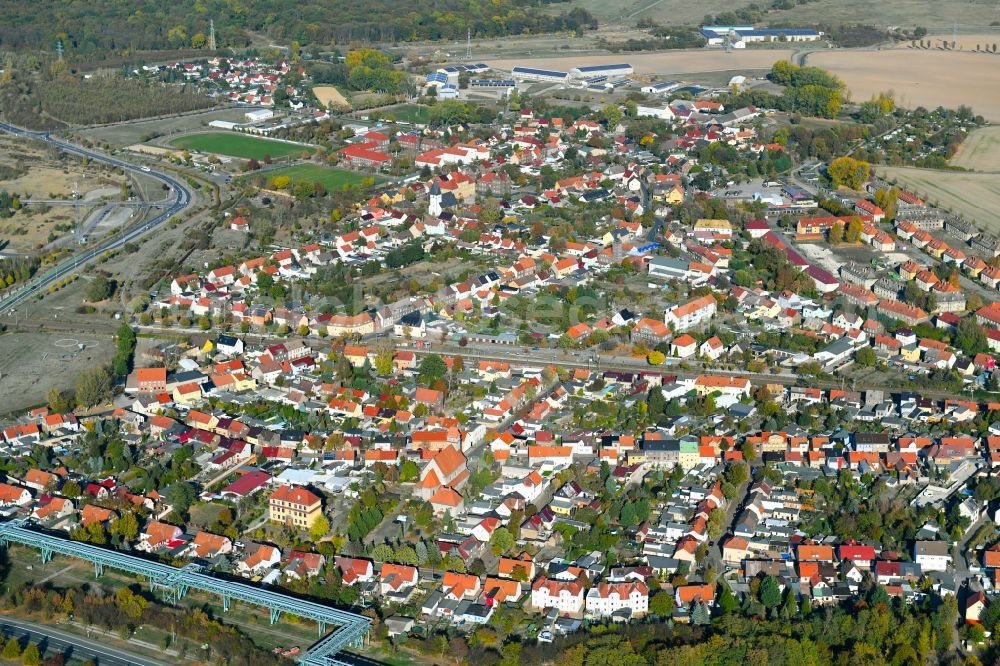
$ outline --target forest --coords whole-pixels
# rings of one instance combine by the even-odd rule
[[[259,41],[289,44],[293,40],[306,47],[330,47],[356,40],[386,42],[465,38],[469,29],[474,37],[490,37],[544,32],[592,30],[598,22],[585,10],[579,8],[557,13],[545,11],[536,0],[499,0],[474,4],[459,0],[365,0],[301,0],[295,4],[277,0],[143,0],[125,3],[118,0],[41,0],[37,2],[4,2],[4,19],[0,24],[0,50],[52,51],[60,39],[71,62],[99,60],[127,52],[199,48],[206,46],[210,18],[214,22],[219,48],[245,48]]]
[[[56,129],[69,125],[86,125],[125,121],[140,118],[191,111],[213,106],[213,100],[187,86],[164,86],[126,78],[119,74],[95,75],[87,79],[71,75],[59,61],[47,67],[40,60],[30,57],[8,58],[6,71],[0,81],[0,113],[13,124],[36,129]]]

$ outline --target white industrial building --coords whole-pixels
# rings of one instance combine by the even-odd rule
[[[665,94],[681,86],[681,83],[677,81],[666,81],[664,82],[652,83],[641,87],[641,92],[647,94]]]
[[[273,118],[275,114],[273,110],[269,109],[256,109],[246,113],[245,116],[248,122],[253,123],[262,122]]]
[[[630,76],[634,71],[632,65],[625,63],[618,63],[616,64],[587,66],[572,68],[569,72],[570,77],[576,79],[590,79],[594,77],[607,76]]]
[[[567,72],[548,70],[519,66],[515,66],[512,70],[512,77],[516,80],[563,83],[570,77]]]

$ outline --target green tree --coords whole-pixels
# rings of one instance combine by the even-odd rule
[[[383,377],[391,375],[394,369],[393,356],[391,352],[386,351],[376,355],[374,365],[376,372]]]
[[[423,357],[419,365],[419,379],[426,384],[430,384],[445,377],[447,372],[447,366],[439,354],[430,354]]]
[[[505,527],[498,527],[493,533],[490,538],[493,555],[500,555],[510,550],[514,545],[514,538],[510,531]]]
[[[13,660],[19,658],[21,655],[21,645],[18,639],[11,637],[6,642],[2,652],[2,656],[4,659]]]
[[[309,526],[309,535],[312,542],[317,543],[321,541],[330,531],[330,524],[325,515],[321,515]]]
[[[112,384],[111,375],[105,367],[97,367],[83,372],[77,379],[75,385],[75,398],[78,404],[87,408],[95,406],[110,396]]]
[[[877,361],[877,357],[874,350],[870,347],[861,347],[855,354],[855,362],[861,367],[871,367],[875,365]]]
[[[399,479],[403,482],[411,482],[416,480],[419,476],[419,469],[416,463],[411,460],[407,460],[401,465],[400,470]]]
[[[718,602],[719,607],[722,612],[726,614],[731,613],[739,609],[739,603],[729,586],[724,580],[720,585],[721,589]]]
[[[675,604],[673,596],[669,592],[661,590],[651,597],[648,604],[649,612],[654,614],[661,618],[667,618],[671,616],[675,609]]]
[[[692,624],[696,626],[702,626],[710,624],[710,615],[706,605],[702,602],[695,603],[695,605],[691,613],[690,619]]]
[[[608,104],[602,111],[602,115],[608,127],[609,131],[614,129],[621,121],[623,117],[623,113],[617,104]]]
[[[113,287],[110,281],[103,275],[99,274],[90,281],[84,291],[84,297],[87,302],[96,302],[101,301],[109,297],[113,291]]]
[[[372,558],[377,561],[386,562],[392,561],[394,556],[394,550],[388,545],[383,543],[375,546],[372,551]]]
[[[127,542],[131,542],[137,538],[139,534],[139,526],[134,512],[128,511],[115,523],[113,532],[118,535]]]
[[[766,576],[761,583],[759,595],[761,603],[768,609],[776,608],[782,601],[780,586],[777,580],[772,576]]]
[[[38,646],[32,643],[27,646],[22,655],[21,659],[24,666],[39,666],[41,663],[41,655]]]
[[[190,483],[184,482],[175,482],[168,487],[166,493],[166,498],[168,503],[178,515],[182,516],[186,514],[191,505],[197,500],[197,493],[194,487]]]

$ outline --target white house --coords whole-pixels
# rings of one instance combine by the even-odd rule
[[[586,596],[586,616],[594,618],[602,618],[614,615],[624,615],[629,618],[644,615],[648,612],[648,603],[649,591],[645,583],[641,581],[630,581],[614,583],[603,582],[590,589]]]
[[[933,541],[917,541],[914,545],[914,561],[921,566],[922,571],[947,571],[951,566],[952,560],[950,548],[947,542]]]
[[[555,608],[561,614],[580,614],[584,607],[584,596],[583,585],[579,580],[569,581],[557,581],[542,576],[536,580],[532,587],[531,604],[536,611],[548,608]]]
[[[717,310],[717,303],[713,295],[707,295],[665,311],[665,323],[676,331],[684,331],[708,322],[715,314]]]

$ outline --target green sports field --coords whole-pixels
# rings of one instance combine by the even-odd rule
[[[393,117],[396,121],[415,124],[428,124],[430,117],[430,110],[428,107],[411,104],[405,104],[384,110],[383,115]]]
[[[267,156],[274,158],[279,158],[291,155],[299,155],[304,151],[312,153],[314,149],[237,133],[223,132],[210,132],[189,135],[177,138],[170,144],[184,150],[223,155],[240,158],[262,160]]]
[[[299,182],[306,182],[310,183],[319,182],[329,191],[339,190],[348,185],[360,187],[364,185],[366,179],[373,178],[377,181],[383,180],[376,176],[368,175],[340,169],[313,164],[302,164],[267,172],[268,179],[283,176],[290,177],[292,185]]]

